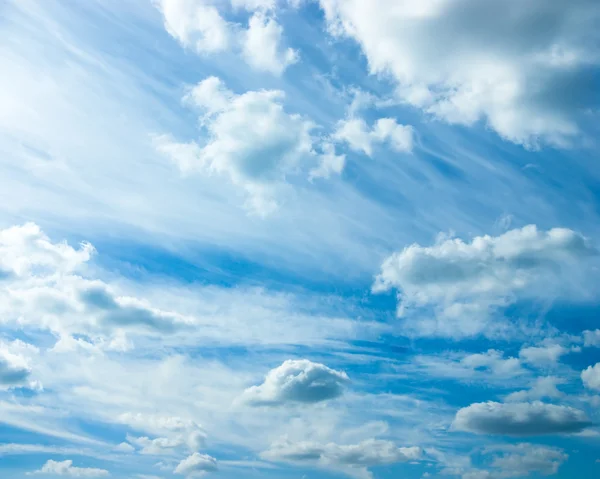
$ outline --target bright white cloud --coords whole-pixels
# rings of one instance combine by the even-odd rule
[[[333,136],[336,141],[347,143],[352,150],[360,151],[369,156],[373,156],[373,148],[374,144],[388,143],[391,149],[398,152],[411,152],[413,148],[413,136],[414,132],[413,127],[399,124],[392,118],[381,118],[376,121],[371,129],[363,118],[351,117],[339,122]]]
[[[163,15],[165,28],[170,35],[176,39],[184,46],[192,49],[199,53],[213,53],[226,50],[232,41],[233,29],[220,14],[213,2],[206,0],[154,0],[154,3]]]
[[[135,448],[130,444],[125,442],[123,442],[119,444],[114,448],[114,451],[127,454],[135,452]]]
[[[262,457],[268,460],[297,463],[308,463],[322,467],[339,469],[357,477],[372,477],[366,468],[376,466],[419,460],[422,453],[421,447],[398,447],[393,442],[382,440],[372,439],[351,445],[341,445],[333,443],[323,444],[312,442],[299,442],[295,443],[285,440],[274,443],[268,451],[262,453]]]
[[[498,2],[494,0],[466,0],[458,3],[447,0],[377,0],[370,2],[359,0],[321,0],[332,33],[352,38],[360,45],[368,60],[370,72],[374,74],[391,74],[397,83],[397,94],[400,100],[420,108],[427,113],[451,123],[470,125],[481,120],[508,140],[530,146],[545,143],[564,146],[578,131],[578,117],[596,101],[592,68],[598,68],[600,59],[594,43],[586,41],[589,35],[593,37],[600,11],[597,3],[584,0],[549,4],[544,0]]]
[[[513,304],[519,298],[560,297],[574,301],[590,294],[590,283],[584,280],[589,260],[598,253],[583,236],[569,229],[557,228],[542,232],[534,224],[518,229],[514,229],[496,237],[478,236],[468,243],[458,239],[442,239],[432,246],[426,247],[414,244],[388,257],[384,262],[373,286],[375,292],[398,290],[399,303],[398,316],[408,316],[412,308],[433,308],[433,319],[425,318],[406,325],[412,334],[422,335],[453,336],[460,337],[480,334],[499,335],[506,326],[502,323],[491,324],[489,319],[494,310]]]
[[[291,48],[282,47],[282,42],[283,28],[279,25],[275,19],[262,13],[256,13],[250,18],[248,29],[244,34],[243,39],[243,54],[248,64],[257,70],[264,71],[277,75],[281,75],[286,68],[299,60],[299,53]]]
[[[286,113],[283,104],[284,92],[275,90],[251,91],[238,95],[228,90],[219,78],[209,77],[193,88],[186,97],[186,101],[200,110],[203,115],[202,122],[206,130],[207,138],[204,144],[177,144],[167,137],[157,137],[154,142],[158,150],[165,154],[184,172],[198,171],[203,173],[224,175],[235,185],[243,189],[249,198],[247,205],[251,211],[264,215],[276,209],[275,190],[285,183],[286,178],[303,171],[306,176],[311,166],[317,164],[318,158],[313,149],[313,140],[310,133],[315,124],[299,115]]]
[[[75,467],[72,460],[59,461],[49,460],[42,466],[41,469],[30,474],[54,475],[58,476],[81,477],[86,478],[105,477],[110,476],[110,472],[104,469],[96,468]]]
[[[592,424],[583,411],[566,406],[551,405],[537,401],[530,403],[504,403],[490,402],[473,404],[458,411],[452,424],[453,430],[484,434],[504,435],[513,436],[530,436],[573,433],[580,432]]]
[[[300,54],[295,50],[284,45],[283,29],[271,12],[275,8],[274,0],[231,0],[231,6],[235,9],[244,9],[255,12],[248,21],[247,27],[240,23],[228,21],[223,15],[226,5],[209,0],[153,0],[163,16],[165,28],[170,35],[181,43],[184,47],[189,48],[200,54],[216,53],[231,50],[239,52],[249,66],[259,71],[264,71],[280,76],[287,67],[297,62]]]
[[[0,390],[7,388],[22,386],[27,385],[31,373],[31,369],[26,358],[19,354],[14,354],[10,349],[10,345],[0,341]]]
[[[212,472],[217,470],[217,463],[216,459],[208,455],[198,453],[194,453],[179,463],[173,472],[176,474],[180,474],[189,477],[200,476],[208,472]]]
[[[320,161],[319,165],[312,169],[309,173],[309,178],[311,179],[320,178],[327,179],[336,174],[338,175],[342,173],[345,165],[346,159],[345,155],[337,155],[333,144],[329,143],[324,143],[322,147],[323,152],[320,156]]]
[[[584,384],[587,388],[596,390],[600,391],[600,363],[596,363],[594,366],[590,366],[581,373],[581,378]]]
[[[272,405],[279,405],[289,403],[303,403],[310,404],[333,399],[342,395],[349,379],[345,372],[333,370],[322,364],[312,362],[308,360],[286,360],[282,365],[270,371],[261,385],[251,387],[245,390],[242,396],[242,401],[253,406]]]

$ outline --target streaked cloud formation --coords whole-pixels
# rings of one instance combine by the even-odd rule
[[[24,0],[0,3],[0,420],[0,477],[112,477],[116,479],[219,478],[488,479],[597,477],[600,391],[600,253],[600,171],[598,167],[600,50],[600,3],[589,0],[143,0],[125,2]]]

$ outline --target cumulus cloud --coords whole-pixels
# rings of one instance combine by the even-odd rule
[[[26,358],[20,355],[11,353],[7,345],[1,342],[0,343],[0,389],[7,388],[16,387],[28,384],[28,380],[31,373],[31,369],[28,365]]]
[[[265,13],[257,12],[250,18],[248,28],[244,33],[243,40],[243,54],[247,63],[255,69],[268,72],[280,76],[287,67],[297,62],[299,58],[298,52],[291,48],[286,48],[282,47],[282,42],[283,28],[278,24],[274,18],[264,14]]]
[[[596,329],[598,330],[592,330],[594,331],[587,330],[583,332],[584,340],[584,346],[587,347],[600,347],[600,329]]]
[[[529,436],[574,433],[580,432],[592,424],[584,412],[570,407],[547,404],[537,401],[530,403],[504,403],[490,402],[473,404],[458,411],[452,425],[454,430],[470,432],[481,434],[489,434],[515,436]]]
[[[212,472],[217,470],[217,463],[216,459],[208,455],[198,453],[194,453],[179,463],[173,472],[176,474],[184,475],[190,477],[197,477],[203,475],[208,472]]]
[[[587,388],[596,390],[600,391],[600,363],[596,363],[594,366],[590,366],[581,373],[581,378],[584,384]]]
[[[401,152],[411,152],[413,148],[413,137],[414,131],[411,126],[398,124],[394,118],[379,118],[370,129],[364,119],[355,117],[350,117],[339,122],[333,135],[333,139],[339,142],[345,142],[353,150],[361,152],[372,157],[374,144],[381,144],[387,142],[394,151]]]
[[[42,467],[41,469],[30,474],[37,474],[62,476],[90,478],[101,477],[106,477],[111,474],[106,470],[97,468],[86,468],[73,466],[73,461],[71,460],[60,461],[48,460]]]
[[[543,475],[552,475],[557,473],[559,468],[569,457],[562,449],[551,447],[523,443],[514,445],[507,445],[494,449],[502,452],[495,457],[492,463],[492,467],[499,469],[501,475],[498,477],[523,477],[535,473]]]
[[[85,242],[77,250],[64,242],[55,244],[34,223],[0,230],[0,264],[12,274],[5,280],[11,286],[0,291],[0,310],[2,322],[17,321],[22,325],[29,325],[55,332],[61,337],[55,351],[63,351],[79,347],[90,349],[100,346],[106,349],[126,349],[128,345],[124,332],[131,331],[161,333],[172,333],[190,325],[191,320],[175,313],[159,310],[143,300],[119,294],[103,281],[86,279],[83,275],[94,248]],[[102,337],[96,345],[80,339],[75,340],[69,336],[74,333]],[[113,339],[105,341],[105,336]]]
[[[114,448],[114,451],[122,453],[131,453],[135,452],[135,448],[130,444],[125,442],[123,442],[119,444]]]
[[[566,380],[556,377],[549,376],[547,377],[541,377],[536,379],[534,383],[529,389],[513,392],[506,397],[506,401],[519,402],[542,399],[548,398],[549,399],[554,399],[562,397],[563,393],[557,388],[557,385],[564,384]]]
[[[275,190],[286,183],[286,178],[299,174],[309,176],[311,168],[314,175],[319,159],[313,148],[311,132],[315,124],[299,115],[287,113],[283,107],[284,92],[276,90],[251,91],[238,95],[227,89],[223,82],[215,77],[209,77],[198,84],[187,94],[185,100],[188,105],[199,109],[206,134],[206,141],[200,145],[195,143],[179,144],[167,136],[155,137],[155,145],[158,151],[164,154],[185,173],[197,172],[222,175],[245,192],[248,198],[247,208],[256,213],[267,214],[276,209]],[[340,172],[343,166],[338,159],[324,158],[327,163],[327,173]],[[330,148],[324,153],[335,155]]]
[[[359,44],[367,58],[371,73],[390,75],[396,80],[398,99],[448,123],[471,125],[481,120],[505,139],[533,147],[543,143],[564,146],[579,132],[578,119],[590,108],[597,107],[599,103],[594,80],[600,61],[596,46],[597,22],[600,17],[600,8],[597,3],[587,0],[549,3],[543,0],[501,2],[494,0],[464,0],[457,2],[442,0],[376,0],[369,2],[358,0],[320,0],[332,34],[350,37]]]
[[[344,168],[346,160],[345,155],[337,155],[333,144],[329,143],[325,143],[322,147],[323,152],[320,156],[320,163],[309,172],[309,177],[311,180],[318,178],[328,179],[335,174],[341,174]]]
[[[312,362],[308,360],[286,360],[282,365],[270,371],[261,385],[251,387],[245,390],[241,398],[243,402],[253,406],[271,406],[289,403],[315,403],[332,399],[342,395],[349,379],[345,372],[333,370],[322,364]]]
[[[373,287],[374,292],[397,290],[399,301],[398,316],[406,316],[413,308],[425,308],[426,317],[406,325],[412,334],[462,337],[480,334],[499,335],[506,326],[500,322],[493,324],[489,320],[495,311],[514,303],[521,298],[560,297],[574,301],[595,293],[589,290],[591,283],[585,281],[589,259],[598,253],[583,236],[569,229],[559,228],[541,231],[534,224],[518,229],[514,229],[496,237],[486,235],[475,237],[471,242],[442,238],[432,246],[411,245],[388,257],[383,263]]]
[[[204,445],[206,438],[206,433],[200,425],[191,420],[185,420],[176,416],[169,416],[151,415],[139,413],[123,413],[118,418],[118,422],[128,425],[134,430],[143,432],[162,437],[157,437],[153,439],[145,436],[137,437],[128,436],[128,441],[133,444],[141,448],[141,454],[159,455],[179,447],[185,446],[192,452],[196,452]]]
[[[314,442],[290,442],[286,440],[274,443],[269,450],[260,455],[267,460],[297,463],[311,463],[318,466],[345,469],[353,475],[360,477],[371,477],[366,468],[370,467],[419,460],[423,451],[418,447],[398,447],[392,442],[383,440],[369,439],[358,444],[348,445],[341,445],[333,443],[321,444]]]
[[[546,366],[556,364],[562,356],[571,352],[575,352],[579,351],[579,347],[567,348],[558,344],[547,344],[547,345],[535,347],[528,347],[521,349],[519,355],[522,360],[533,365],[542,366]]]
[[[223,15],[227,5],[209,0],[154,0],[155,5],[163,15],[165,28],[169,34],[184,46],[200,54],[212,54],[231,50],[239,53],[253,69],[280,75],[289,66],[297,62],[299,55],[297,51],[284,45],[283,29],[272,13],[276,3],[271,0],[231,0],[231,6],[235,9],[243,9],[255,12],[250,18],[247,26],[235,21],[228,21]]]

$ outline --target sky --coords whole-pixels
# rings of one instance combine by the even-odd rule
[[[595,478],[600,476],[600,55],[600,3],[587,0],[0,0],[0,476],[4,478],[235,479],[424,479]]]

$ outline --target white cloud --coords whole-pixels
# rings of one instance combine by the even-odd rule
[[[274,443],[269,450],[260,455],[267,460],[297,463],[311,463],[320,467],[340,469],[356,477],[372,477],[366,468],[376,466],[419,460],[422,453],[421,447],[398,447],[392,442],[383,440],[369,439],[358,444],[348,445],[341,445],[333,443],[323,444],[312,442],[292,442],[285,440]]]
[[[312,362],[308,360],[286,360],[282,365],[270,371],[261,385],[251,387],[245,390],[241,398],[243,402],[254,406],[269,405],[278,405],[288,403],[315,403],[332,399],[342,395],[349,379],[345,372],[333,370],[322,364]]]
[[[396,80],[398,99],[420,108],[425,112],[448,122],[469,125],[481,120],[505,139],[530,146],[545,143],[563,146],[579,132],[577,119],[586,109],[595,104],[593,68],[597,68],[600,60],[594,44],[585,40],[589,34],[593,36],[600,9],[596,3],[585,0],[549,4],[544,0],[521,1],[511,0],[507,2],[468,0],[457,3],[446,0],[376,0],[366,3],[361,0],[321,0],[332,33],[353,38],[360,45],[368,60],[370,72],[374,74],[389,74]]]
[[[208,455],[198,453],[194,453],[179,463],[173,472],[176,474],[180,474],[189,477],[200,476],[208,472],[212,472],[217,470],[217,463],[216,459]]]
[[[581,372],[581,378],[584,384],[587,388],[596,390],[600,391],[600,363],[596,363],[594,366],[590,366],[586,369]]]
[[[592,330],[594,331],[587,330],[583,332],[584,340],[584,346],[587,347],[600,347],[600,329],[596,329],[598,330]]]
[[[502,403],[492,402],[472,404],[458,411],[452,424],[453,430],[471,432],[479,434],[487,434],[517,436],[529,436],[573,433],[580,432],[591,424],[586,414],[582,411],[566,406],[551,405],[537,401],[530,403]]]
[[[546,398],[553,399],[559,398],[563,396],[562,392],[558,390],[557,385],[565,383],[565,380],[557,377],[547,376],[549,377],[543,377],[537,378],[530,389],[513,392],[506,397],[506,401],[519,402],[542,399]]]
[[[175,448],[181,447],[184,443],[182,437],[172,438],[161,437],[152,439],[145,437],[134,437],[128,436],[127,440],[138,447],[141,448],[139,452],[145,455],[156,455],[171,454]]]
[[[297,62],[300,56],[296,50],[284,46],[283,29],[270,11],[274,10],[275,2],[271,0],[232,0],[231,4],[234,9],[244,9],[255,12],[249,19],[247,27],[240,23],[228,21],[223,15],[224,5],[208,0],[153,0],[163,16],[165,28],[170,35],[181,43],[184,47],[189,48],[200,54],[212,54],[231,50],[239,52],[249,66],[259,71],[264,71],[280,76],[287,67]]]
[[[307,175],[310,167],[317,163],[318,158],[313,149],[313,140],[310,133],[315,124],[299,115],[286,113],[283,106],[284,92],[275,90],[251,91],[238,95],[228,90],[220,79],[211,76],[194,87],[186,97],[186,101],[200,110],[203,115],[202,120],[208,137],[203,145],[174,143],[168,136],[155,137],[156,148],[167,156],[184,172],[198,171],[207,174],[220,174],[245,191],[249,199],[247,205],[251,211],[264,215],[276,208],[275,192],[278,186],[285,184],[286,177],[302,174]]]
[[[412,308],[433,308],[433,313],[425,312],[428,316],[405,324],[410,333],[417,335],[464,337],[480,334],[501,335],[508,326],[500,321],[493,324],[489,320],[494,311],[514,303],[520,298],[563,298],[573,301],[595,294],[590,282],[585,280],[590,260],[597,252],[583,236],[569,229],[557,228],[541,232],[534,224],[518,229],[514,229],[496,237],[486,235],[475,237],[469,244],[459,239],[440,239],[434,246],[426,247],[414,244],[390,256],[384,261],[373,287],[374,292],[398,290],[399,303],[398,316],[408,316]]]
[[[547,344],[549,345],[534,347],[528,347],[521,349],[519,355],[522,360],[528,363],[539,366],[552,365],[557,363],[563,355],[567,354],[572,351],[577,351],[579,348],[570,349],[558,344]]]
[[[208,0],[154,0],[154,3],[163,15],[165,28],[169,34],[180,42],[183,46],[194,49],[197,53],[213,53],[226,50],[231,45],[233,32],[231,26],[220,14],[217,8]]]
[[[291,48],[286,48],[282,47],[282,39],[283,29],[274,18],[268,16],[262,13],[256,13],[250,18],[248,29],[244,34],[243,47],[243,54],[248,64],[257,70],[269,72],[280,76],[286,68],[299,60],[299,53]]]
[[[371,129],[363,118],[351,117],[338,122],[336,130],[333,135],[334,139],[339,142],[346,142],[350,148],[356,151],[361,151],[368,156],[372,156],[374,144],[379,144],[387,142],[394,151],[401,152],[411,152],[413,148],[413,137],[414,131],[411,126],[402,125],[397,123],[395,119],[389,118],[381,118],[376,121]]]
[[[130,444],[125,442],[123,442],[119,444],[114,448],[114,451],[124,453],[131,453],[135,452],[135,448]]]
[[[322,147],[323,152],[320,156],[320,161],[319,165],[312,169],[309,173],[309,178],[311,179],[319,178],[328,179],[334,174],[341,174],[344,168],[346,160],[345,155],[337,155],[335,151],[335,146],[330,143],[324,143]]]
[[[16,387],[28,384],[28,380],[31,373],[31,370],[26,359],[22,356],[18,354],[14,354],[9,351],[9,345],[6,344],[0,341],[0,390],[7,388]]]
[[[506,445],[491,450],[498,450],[502,453],[495,457],[492,463],[492,467],[499,470],[497,477],[522,477],[537,473],[546,476],[556,474],[561,466],[569,457],[562,449],[531,444],[522,443],[513,445]]]
[[[72,460],[59,461],[49,460],[40,469],[29,474],[45,474],[58,476],[81,477],[87,478],[102,477],[106,477],[111,474],[106,470],[97,468],[85,468],[72,466],[73,462]]]

